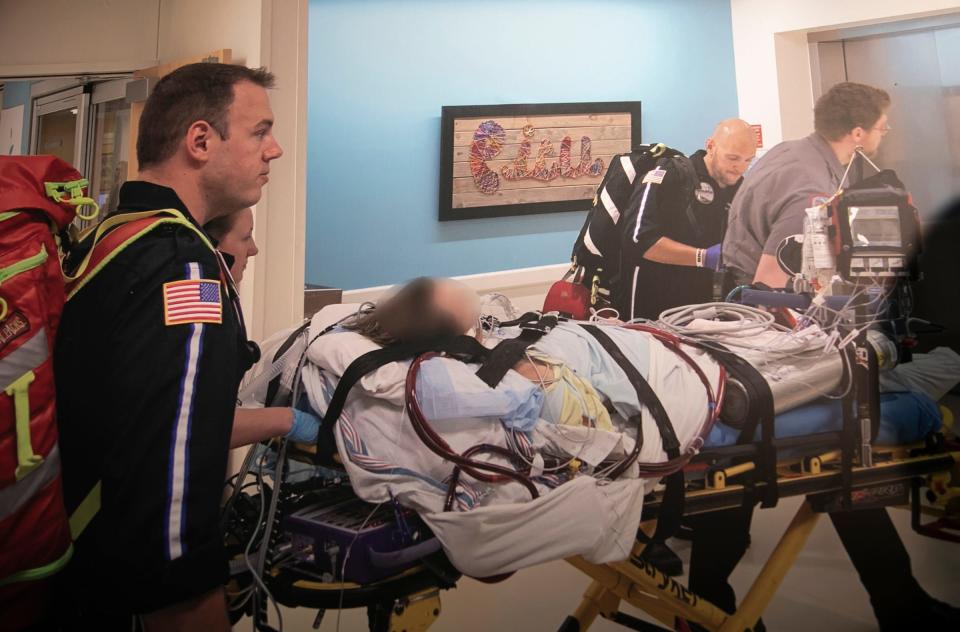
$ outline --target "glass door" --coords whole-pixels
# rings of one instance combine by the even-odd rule
[[[31,146],[31,154],[40,154],[57,156],[83,173],[85,168],[85,124],[90,96],[84,93],[81,86],[39,98],[34,100]]]
[[[130,106],[125,97],[125,88],[130,79],[123,79],[94,85],[92,93],[91,140],[91,152],[88,173],[91,184],[90,195],[101,205],[101,217],[105,217],[116,210],[120,186],[126,181],[130,147]]]

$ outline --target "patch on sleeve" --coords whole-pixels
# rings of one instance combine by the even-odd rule
[[[219,280],[200,279],[168,282],[163,285],[164,319],[167,326],[195,323],[211,323],[218,324],[222,323],[222,306]]]
[[[661,184],[666,174],[666,170],[662,168],[658,167],[654,169],[647,172],[642,180],[642,184],[654,183],[655,184]]]

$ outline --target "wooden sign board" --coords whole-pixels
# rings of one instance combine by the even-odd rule
[[[629,152],[633,146],[640,143],[640,102],[612,102],[474,106],[444,106],[441,117],[441,169],[439,203],[441,221],[580,210],[589,208],[613,155]]]

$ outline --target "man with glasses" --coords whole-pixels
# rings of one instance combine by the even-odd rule
[[[840,186],[844,172],[859,146],[868,157],[876,153],[883,138],[889,131],[886,111],[890,105],[890,96],[883,90],[863,84],[844,82],[834,86],[817,101],[814,113],[814,133],[802,139],[782,142],[770,150],[753,168],[733,201],[722,249],[724,265],[731,270],[738,285],[761,282],[776,288],[784,287],[787,277],[776,261],[777,247],[785,237],[803,232],[804,211],[816,197],[831,197]]]
[[[818,99],[814,112],[814,133],[802,139],[780,143],[754,165],[734,199],[722,250],[724,262],[738,284],[763,283],[773,288],[784,288],[788,279],[776,261],[776,248],[785,237],[803,232],[804,211],[818,197],[831,197],[839,187],[851,184],[843,181],[845,170],[859,147],[868,156],[875,154],[884,136],[891,130],[886,121],[891,98],[885,91],[868,85],[846,82],[836,85]],[[868,594],[881,631],[960,629],[960,610],[930,597],[914,578],[909,556],[886,510],[881,507],[829,514],[833,524]],[[691,516],[689,522],[694,531],[690,568],[690,589],[731,612],[735,606],[735,595],[727,580],[748,547],[753,506]]]

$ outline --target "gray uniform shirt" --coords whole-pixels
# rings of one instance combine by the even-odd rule
[[[723,264],[731,269],[738,281],[752,281],[762,254],[774,255],[780,242],[787,236],[802,233],[804,210],[811,206],[814,198],[832,196],[839,186],[844,169],[828,143],[815,133],[802,139],[780,143],[763,156],[745,176],[742,184],[732,203],[722,248]]]

